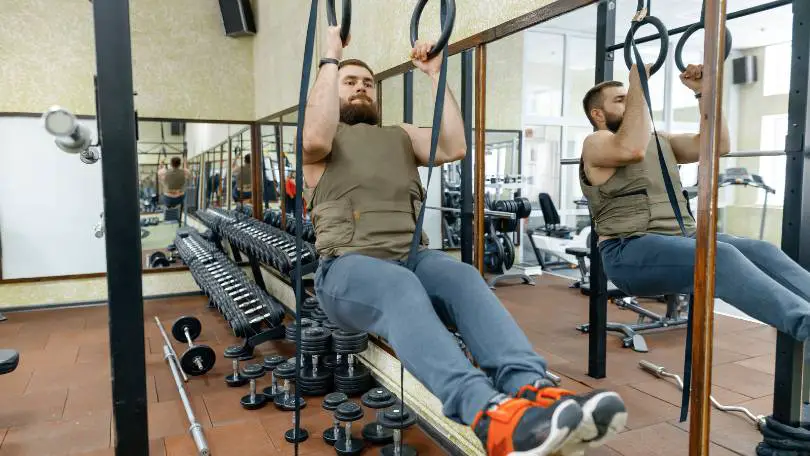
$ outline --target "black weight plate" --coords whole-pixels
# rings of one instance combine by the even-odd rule
[[[363,340],[368,338],[368,333],[364,332],[356,332],[346,331],[341,329],[333,333],[333,338],[335,341],[346,342],[354,342]]]
[[[276,366],[273,372],[274,376],[279,379],[291,379],[295,378],[295,365],[286,361]]]
[[[188,350],[181,356],[180,363],[181,368],[187,375],[197,376],[205,374],[213,368],[216,360],[216,356],[214,350],[205,345],[198,345]]]
[[[239,358],[245,353],[244,349],[242,345],[235,345],[227,347],[224,351],[224,357],[229,358]]]
[[[415,414],[406,407],[402,407],[400,403],[391,407],[380,414],[378,420],[382,426],[392,429],[405,429],[413,425],[416,420]]]
[[[297,442],[300,443],[305,441],[308,439],[309,435],[307,430],[299,427],[297,430],[294,428],[290,429],[285,432],[285,438],[288,442],[293,444]]]
[[[364,443],[362,440],[354,438],[350,438],[348,445],[345,437],[343,440],[339,440],[335,442],[334,446],[336,453],[340,456],[356,456],[361,454],[364,449]]]
[[[353,366],[353,372],[349,373],[349,366],[344,365],[336,368],[335,369],[333,374],[336,380],[349,380],[353,379],[362,378],[370,375],[369,369],[361,365],[357,365]]]
[[[335,411],[335,418],[342,422],[351,422],[356,421],[362,418],[365,415],[361,406],[355,402],[351,401],[347,401],[339,405]]]
[[[187,343],[186,337],[184,331],[184,327],[188,327],[189,335],[192,341],[196,339],[201,333],[201,329],[202,329],[200,321],[196,318],[192,316],[184,316],[179,318],[173,323],[172,332],[173,337],[178,341],[182,343]]]
[[[292,411],[296,409],[295,403],[296,404],[294,393],[289,395],[286,401],[284,399],[284,394],[278,394],[274,400],[274,404],[280,409],[286,411]],[[300,410],[306,407],[306,401],[304,398],[300,398],[298,402]]]
[[[363,341],[358,341],[349,343],[347,342],[333,343],[333,350],[335,353],[346,354],[358,354],[364,352],[368,347],[368,339]]]
[[[340,329],[340,327],[335,323],[330,320],[326,320],[322,322],[322,326],[327,329],[328,329],[333,332]]]
[[[348,400],[348,396],[346,394],[338,392],[327,394],[323,400],[322,407],[327,410],[334,410],[341,404]]]
[[[265,372],[263,364],[249,364],[242,369],[242,375],[249,379],[255,378],[259,378],[263,376]]]
[[[265,357],[264,360],[263,365],[266,372],[272,372],[275,368],[287,359],[280,355],[271,355]]]
[[[322,434],[324,442],[329,445],[334,446],[335,442],[339,440],[345,440],[345,427],[341,426],[338,426],[337,429],[333,426],[324,430]],[[341,392],[337,394],[342,394]]]
[[[393,442],[393,430],[383,427],[376,422],[372,422],[365,425],[362,430],[362,435],[365,441],[375,444],[387,444]]]
[[[331,335],[330,331],[327,329],[319,326],[317,327],[307,327],[302,329],[301,339],[302,343],[304,342],[319,343],[324,343],[330,339]]]
[[[320,368],[316,371],[311,367],[303,367],[299,372],[299,380],[304,379],[318,381],[323,381],[332,378],[332,372],[325,368]]]
[[[389,407],[396,403],[396,398],[387,389],[379,387],[380,388],[374,388],[370,390],[362,396],[361,401],[364,406],[374,409],[381,409]]]
[[[402,456],[418,456],[418,452],[415,448],[409,445],[405,444],[401,444],[401,448],[400,448],[398,453],[396,452],[393,444],[389,444],[380,449],[380,456],[396,456],[394,455]]]
[[[337,354],[330,354],[323,358],[323,363],[324,367],[331,369],[333,369],[338,366],[337,358]]]

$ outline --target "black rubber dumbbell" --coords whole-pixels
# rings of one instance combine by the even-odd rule
[[[336,441],[345,438],[345,427],[341,425],[339,420],[335,417],[333,419],[333,426],[323,431],[322,435],[325,442],[333,447]],[[335,392],[326,395],[322,403],[322,406],[325,410],[334,412],[339,406],[348,400],[348,396],[344,393]]]
[[[337,454],[341,456],[350,456],[359,455],[364,448],[364,444],[363,440],[352,437],[351,432],[352,422],[357,421],[363,418],[364,414],[362,407],[358,404],[350,400],[339,405],[335,411],[335,419],[341,422],[345,423],[345,438],[337,440],[334,445]]]
[[[380,410],[393,406],[397,401],[395,397],[385,388],[379,387],[370,390],[361,397],[361,401],[363,405],[372,409],[376,410],[377,420],[368,424],[363,427],[362,434],[363,438],[367,441],[374,444],[388,444],[393,442],[393,430],[382,426],[379,422],[380,416],[382,412]]]
[[[284,381],[283,386],[274,399],[274,403],[279,410],[292,411],[296,408],[295,396],[293,391],[291,391],[291,382],[295,377],[295,365],[288,362],[285,362],[278,365],[274,370],[275,377]],[[306,405],[306,401],[302,398],[300,398],[299,409],[303,409]]]
[[[225,377],[225,383],[230,387],[240,387],[248,383],[249,379],[242,376],[239,370],[239,357],[241,354],[241,348],[238,352],[225,350],[224,357],[232,359],[233,369],[233,373]]]
[[[189,348],[180,357],[180,367],[187,375],[197,376],[205,374],[213,368],[216,360],[216,356],[214,350],[210,347],[206,345],[197,345],[192,342],[200,335],[202,329],[200,321],[196,318],[192,316],[184,316],[179,318],[173,323],[172,330],[172,334],[177,341],[187,343]]]
[[[378,419],[381,425],[385,427],[393,430],[393,443],[385,446],[380,450],[380,454],[384,456],[392,456],[396,455],[405,456],[418,456],[417,450],[413,447],[402,443],[402,430],[406,429],[416,423],[416,415],[406,407],[401,404],[396,404],[388,409],[380,415]]]
[[[240,402],[243,407],[248,410],[255,410],[263,407],[266,403],[268,399],[264,394],[257,394],[256,387],[256,380],[264,376],[264,367],[259,364],[249,364],[243,370],[242,375],[250,380],[250,393],[247,395],[241,398]]]
[[[263,394],[270,400],[274,400],[281,390],[274,372],[275,368],[279,365],[285,362],[285,357],[278,355],[272,355],[264,357],[264,371],[271,374],[271,386],[267,387],[263,390]]]

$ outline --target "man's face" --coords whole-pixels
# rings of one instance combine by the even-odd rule
[[[622,122],[625,109],[626,89],[623,87],[607,87],[602,90],[602,109],[596,109],[595,118],[600,125],[615,133],[619,130]]]
[[[376,85],[370,72],[362,66],[348,65],[339,70],[338,81],[340,104],[340,121],[350,125],[361,123],[376,125],[379,119],[376,96]]]

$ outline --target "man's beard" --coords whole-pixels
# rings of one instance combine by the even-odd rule
[[[606,115],[606,126],[613,134],[617,133],[622,124],[623,118],[622,116],[616,116]]]
[[[349,102],[340,101],[340,121],[347,124],[352,125],[360,123],[364,123],[372,125],[377,125],[379,121],[379,114],[375,105],[370,98],[364,95],[356,95],[349,98]],[[355,104],[351,102],[356,99],[366,100],[367,104]]]

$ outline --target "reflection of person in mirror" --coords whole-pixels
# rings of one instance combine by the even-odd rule
[[[232,172],[234,183],[233,193],[235,202],[242,201],[250,199],[252,194],[252,174],[250,160],[250,154],[245,154],[241,164],[239,160],[234,161],[232,168]]]
[[[430,250],[426,233],[416,233],[416,222],[426,195],[418,168],[429,163],[432,129],[406,124],[380,126],[376,76],[367,64],[357,59],[342,60],[343,46],[338,27],[327,28],[325,54],[307,103],[303,132],[303,167],[306,199],[312,218],[320,260],[315,279],[316,296],[329,319],[345,330],[370,332],[387,340],[406,369],[441,401],[444,414],[454,421],[471,426],[489,455],[526,454],[575,454],[575,450],[597,446],[624,427],[626,414],[623,402],[615,392],[597,391],[582,395],[557,387],[546,370],[546,363],[475,267],[438,250]],[[464,159],[467,149],[462,114],[448,86],[446,91],[435,161],[436,166]],[[433,42],[417,42],[411,52],[412,63],[430,82],[433,92],[414,95],[435,100],[442,62],[441,54],[430,56]],[[415,233],[422,246],[417,251],[413,270],[405,265]],[[471,364],[447,324],[459,334],[478,366]]]
[[[165,160],[161,159],[159,166],[158,177],[161,184],[161,199],[163,204],[167,207],[174,207],[183,203],[185,195],[185,189],[188,182],[191,178],[191,173],[180,157],[175,156],[170,159],[170,167],[166,166]]]
[[[597,130],[584,140],[579,175],[581,188],[588,202],[599,236],[599,250],[607,277],[624,293],[637,296],[656,296],[672,294],[689,294],[693,293],[697,225],[689,210],[678,170],[678,165],[699,162],[701,146],[708,122],[702,123],[699,132],[677,134],[658,132],[656,140],[640,81],[640,73],[634,65],[629,76],[629,88],[616,81],[605,82],[590,89],[583,100],[585,114]],[[715,296],[750,316],[802,341],[810,340],[810,274],[774,244],[717,232],[716,253]],[[705,85],[702,65],[689,65],[680,76],[682,84],[694,92],[700,115],[706,115],[705,98],[701,96]],[[659,157],[659,144],[683,220],[684,235],[671,205]],[[724,155],[731,151],[726,121],[722,119],[721,137],[716,153]]]

